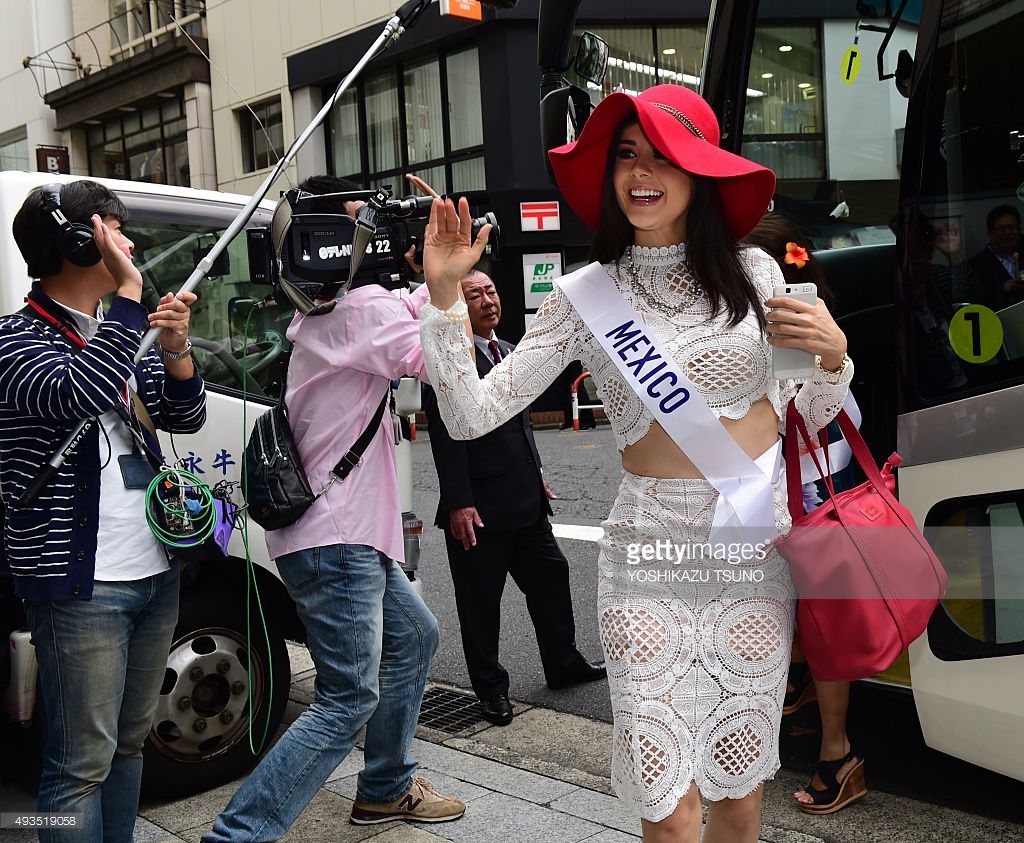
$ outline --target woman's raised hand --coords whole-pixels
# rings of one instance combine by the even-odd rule
[[[448,310],[460,297],[460,282],[466,274],[480,259],[488,241],[491,225],[485,223],[475,241],[471,241],[472,223],[467,198],[461,197],[458,204],[458,211],[450,198],[435,198],[432,204],[428,223],[424,235],[424,274],[432,304],[442,310]]]
[[[847,348],[846,337],[831,315],[823,301],[819,297],[815,305],[784,296],[769,298],[765,303],[771,310],[767,313],[769,342],[773,346],[801,349],[820,356],[822,367],[829,371],[837,371],[842,364]]]

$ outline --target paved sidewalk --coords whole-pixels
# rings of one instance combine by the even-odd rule
[[[538,707],[516,704],[516,719],[507,727],[494,727],[484,722],[453,735],[421,727],[413,749],[425,775],[442,791],[456,795],[467,802],[466,816],[454,822],[426,826],[395,822],[374,826],[353,826],[348,821],[363,753],[358,748],[337,769],[283,840],[287,843],[427,843],[434,840],[467,843],[630,843],[639,840],[640,824],[612,794],[609,781],[611,725]],[[1022,827],[876,792],[847,810],[829,817],[808,817],[793,807],[790,794],[804,783],[793,774],[783,770],[766,788],[762,842],[767,843],[866,843],[879,840],[888,843],[1024,841]],[[175,801],[143,803],[135,829],[135,843],[197,843],[241,782],[234,782],[211,791]],[[293,681],[287,721],[293,719],[311,699],[314,674],[304,647],[291,647]],[[32,808],[30,795],[1,790],[4,811]],[[27,843],[35,838],[31,832],[0,831],[2,843]]]

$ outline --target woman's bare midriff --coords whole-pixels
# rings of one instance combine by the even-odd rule
[[[659,478],[677,478],[698,479],[704,476],[657,422],[652,422],[648,433],[637,442],[626,447],[622,453],[623,469],[635,475]],[[721,417],[720,421],[745,452],[754,460],[770,448],[778,438],[778,419],[770,401],[765,397],[754,403],[744,417],[735,420]]]

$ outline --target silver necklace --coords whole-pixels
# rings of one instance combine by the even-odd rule
[[[646,289],[640,281],[635,264],[632,247],[631,249],[628,264],[628,271],[632,282],[631,288],[650,308],[670,317],[674,316],[692,306],[701,294],[701,290],[695,279],[684,271],[684,285],[682,290],[678,293],[680,297],[679,303],[674,305],[667,302],[661,297]]]

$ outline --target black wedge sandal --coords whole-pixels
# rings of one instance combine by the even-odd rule
[[[806,662],[792,662],[790,666],[787,684],[792,686],[792,690],[787,689],[784,698],[782,712],[783,716],[792,715],[804,706],[817,700],[817,691],[812,675]]]
[[[814,788],[810,782],[804,791],[812,797],[812,803],[804,803],[797,799],[797,806],[805,813],[815,815],[827,815],[838,811],[867,794],[864,776],[864,762],[852,749],[841,759],[819,761],[816,774],[825,785],[822,789]],[[853,766],[840,781],[837,777],[841,768],[855,761]]]

